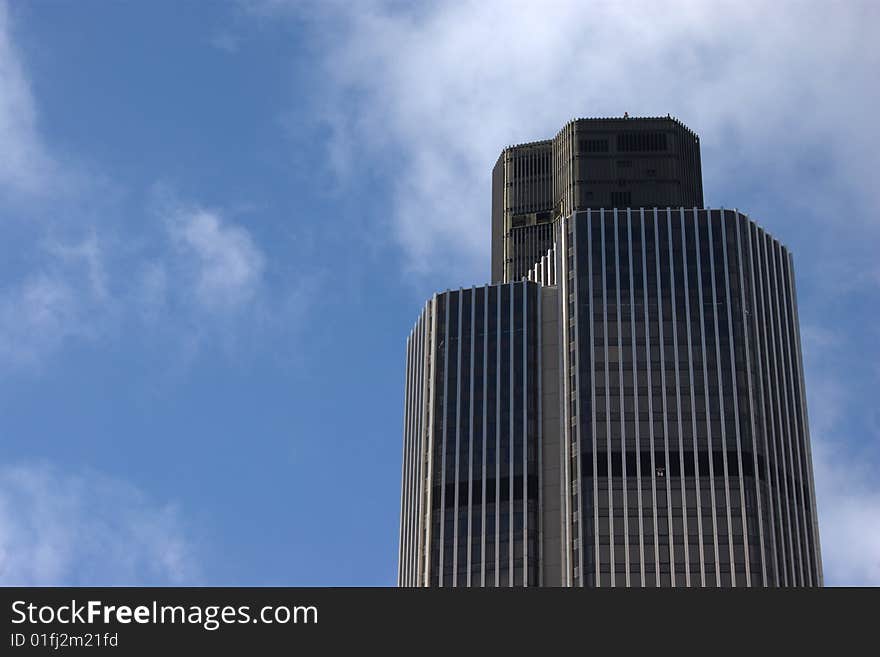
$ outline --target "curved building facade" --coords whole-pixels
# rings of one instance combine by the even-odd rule
[[[569,349],[564,351],[565,441],[567,447],[566,490],[567,581],[582,586],[810,586],[822,584],[822,575],[792,259],[787,249],[745,215],[732,210],[653,209],[581,211],[561,221],[559,239],[567,256],[561,267],[562,326]]]
[[[538,586],[541,557],[539,544],[541,416],[542,332],[542,306],[551,303],[551,319],[555,328],[555,291],[529,281],[437,293],[426,305],[408,341],[402,506],[400,580],[401,585],[468,586]]]

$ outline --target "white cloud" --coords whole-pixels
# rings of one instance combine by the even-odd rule
[[[144,264],[137,275],[134,302],[145,322],[151,325],[155,324],[166,312],[169,290],[167,268],[162,261],[152,261]]]
[[[69,337],[81,336],[88,333],[82,322],[83,318],[76,291],[62,279],[42,274],[31,277],[19,285],[0,293],[0,363],[22,366],[38,365],[46,355],[54,351]]]
[[[90,585],[192,585],[198,576],[193,548],[182,529],[178,511],[173,505],[155,503],[130,484],[92,471],[71,473],[48,465],[0,466],[0,586]]]
[[[68,340],[93,339],[106,333],[111,327],[117,307],[116,299],[112,298],[108,285],[104,253],[93,231],[89,236],[78,242],[47,241],[38,252],[40,267],[17,282],[0,288],[0,365],[37,368]]]
[[[222,219],[217,213],[201,209],[174,213],[168,224],[173,241],[184,258],[191,277],[195,298],[208,310],[228,310],[238,308],[254,298],[261,282],[265,261],[262,251],[258,248],[247,230]]]
[[[835,451],[846,453],[847,445],[821,438],[814,442],[813,456],[817,491],[825,582],[829,585],[842,586],[880,586],[880,491],[877,487],[874,466],[861,463],[856,457],[835,455]]]
[[[48,252],[56,257],[63,263],[76,265],[80,264],[84,266],[88,290],[96,299],[105,300],[109,297],[108,283],[104,260],[104,252],[98,240],[96,232],[93,228],[81,242],[71,244],[54,241],[47,246]]]
[[[219,31],[212,35],[209,40],[209,44],[213,47],[224,52],[231,54],[237,53],[240,47],[240,38],[235,34],[225,31]]]
[[[4,284],[0,286],[0,366],[38,366],[68,340],[95,336],[103,330],[102,324],[111,302],[103,252],[95,230],[87,230],[84,240],[69,242],[44,237],[56,227],[67,223],[66,217],[76,216],[86,190],[108,192],[106,185],[82,185],[87,178],[81,171],[67,171],[60,167],[45,145],[37,125],[37,113],[30,83],[13,38],[14,27],[7,4],[0,0],[0,154],[0,228],[13,218],[54,217],[36,230],[43,238],[14,245],[29,256],[23,259],[31,268],[16,275],[9,269],[4,270]],[[106,199],[101,195],[85,203],[90,206],[100,206]]]
[[[116,338],[120,327],[141,330],[166,344],[173,343],[192,360],[206,340],[219,340],[227,349],[237,344],[232,335],[249,324],[265,320],[259,305],[267,259],[246,229],[220,217],[218,213],[201,209],[177,210],[159,221],[159,231],[147,232],[120,251],[117,241],[99,238],[94,228],[79,240],[46,239],[36,253],[37,267],[16,282],[0,287],[0,364],[21,369],[37,369],[69,342]],[[211,322],[202,321],[207,313],[213,318]]]
[[[322,109],[337,137],[329,150],[336,160],[362,161],[363,150],[385,163],[386,173],[394,178],[393,230],[415,269],[481,275],[487,268],[490,171],[503,145],[549,137],[573,116],[676,114],[702,136],[708,202],[718,205],[742,203],[742,199],[718,197],[718,187],[759,174],[782,195],[811,152],[828,157],[812,186],[809,201],[834,205],[827,197],[831,191],[859,201],[874,200],[873,176],[880,166],[880,133],[873,127],[880,104],[880,87],[873,83],[880,64],[880,49],[872,47],[879,12],[877,3],[754,3],[585,3],[575,0],[548,3],[444,2],[411,7],[392,2],[320,5],[286,4],[337,37],[318,42],[329,84]],[[277,12],[284,2],[259,3],[260,13]]]
[[[15,42],[14,13],[0,0],[0,225],[14,218],[42,219],[16,235],[18,249],[27,255],[18,261],[19,272],[7,267],[0,289],[0,366],[39,368],[62,347],[76,341],[114,337],[121,324],[160,338],[164,346],[173,341],[193,355],[208,333],[232,345],[229,334],[237,330],[234,322],[224,321],[221,328],[207,331],[200,315],[206,312],[232,321],[235,313],[255,301],[261,288],[266,259],[247,230],[221,218],[217,212],[179,207],[170,215],[132,230],[136,222],[117,222],[119,188],[81,162],[71,163],[56,158],[38,130],[38,112],[25,65]]]
[[[47,152],[36,127],[37,117],[29,82],[24,72],[12,39],[9,11],[5,2],[0,2],[0,153],[0,195],[36,194],[45,188],[55,168],[54,162]]]
[[[880,426],[870,420],[876,412],[871,405],[871,395],[863,389],[864,380],[845,358],[847,343],[841,336],[822,326],[806,325],[802,331],[804,352],[807,356],[806,375],[813,461],[825,581],[826,585],[880,586],[880,491],[875,474],[880,458]],[[869,386],[876,390],[876,383]]]

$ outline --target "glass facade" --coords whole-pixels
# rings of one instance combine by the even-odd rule
[[[538,584],[539,426],[538,407],[540,284],[523,282],[452,291],[436,295],[426,306],[408,342],[401,538],[400,583],[406,586],[533,586]]]
[[[566,258],[561,262],[568,290],[563,327],[572,355],[567,367],[566,409],[570,431],[571,582],[585,586],[806,586],[822,584],[812,474],[803,393],[801,357],[790,255],[782,245],[742,214],[729,210],[628,209],[579,212],[562,221]]]

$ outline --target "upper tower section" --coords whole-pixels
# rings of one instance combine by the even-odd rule
[[[548,224],[577,210],[634,207],[703,207],[703,197],[699,137],[678,120],[672,117],[574,119],[567,123],[553,139],[507,147],[501,153],[493,170],[492,187],[492,282],[519,280],[550,247],[551,231]]]

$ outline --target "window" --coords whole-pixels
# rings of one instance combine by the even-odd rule
[[[611,203],[612,207],[627,207],[631,205],[631,192],[627,191],[611,191]]]
[[[666,133],[645,132],[637,132],[635,133],[622,133],[617,136],[617,150],[621,152],[652,151],[667,151],[667,137]]]
[[[588,153],[609,152],[609,144],[608,139],[581,139],[578,144],[580,153]]]

